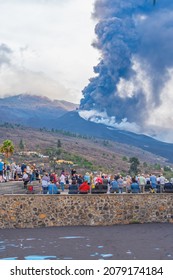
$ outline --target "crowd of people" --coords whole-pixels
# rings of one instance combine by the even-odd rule
[[[99,187],[105,189],[107,193],[143,193],[147,191],[156,193],[164,191],[164,187],[165,183],[169,182],[161,173],[157,176],[153,174],[138,174],[133,177],[129,175],[123,176],[120,174],[105,174],[98,172],[91,173],[87,172],[83,175],[84,174],[78,174],[75,169],[71,169],[69,173],[62,169],[59,175],[54,172],[47,172],[43,169],[38,169],[35,164],[31,165],[28,165],[24,163],[20,165],[14,162],[8,165],[4,164],[2,160],[0,160],[0,182],[12,180],[22,180],[24,183],[24,188],[27,189],[28,183],[32,184],[32,182],[37,180],[41,185],[43,194],[59,194],[68,188],[68,194],[83,193],[87,193]],[[171,179],[169,183],[173,183],[173,179]]]
[[[87,172],[83,175],[81,174],[77,174],[76,170],[72,169],[70,174],[66,173],[63,169],[59,177],[54,173],[49,174],[45,173],[41,179],[42,187],[44,194],[51,193],[57,193],[64,192],[65,187],[67,189],[69,194],[78,194],[76,193],[82,194],[91,192],[92,193],[94,189],[101,190],[106,190],[105,193],[143,193],[145,192],[160,193],[164,191],[164,187],[168,180],[161,173],[157,176],[153,174],[146,175],[142,174],[138,174],[132,177],[133,176],[128,175],[124,177],[120,174],[108,175],[107,174],[95,173],[95,174]]]
[[[10,164],[5,164],[0,158],[0,182],[6,182],[16,180],[16,181],[20,179],[21,179],[24,174],[24,172],[27,173],[31,180],[32,181],[39,179],[41,174],[43,173],[43,170],[41,168],[39,171],[35,164],[31,165],[28,165],[24,163],[20,164],[15,164],[17,163],[13,162]]]

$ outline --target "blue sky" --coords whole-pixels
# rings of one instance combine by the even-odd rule
[[[0,0],[0,9],[1,13],[0,20],[0,97],[7,95],[15,95],[21,93],[25,93],[44,95],[54,99],[62,99],[78,103],[82,96],[81,91],[88,82],[88,80],[93,74],[93,66],[97,64],[99,55],[98,53],[91,45],[94,38],[94,29],[95,23],[91,16],[94,0],[80,1],[82,0],[42,0]]]

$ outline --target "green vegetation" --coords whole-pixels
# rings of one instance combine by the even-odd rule
[[[123,161],[127,161],[129,159],[125,156],[123,156],[122,159]]]
[[[58,139],[57,144],[57,148],[61,148],[62,144],[60,139]]]
[[[168,163],[170,166],[165,164],[165,160],[154,155],[140,153],[133,148],[133,146],[123,146],[123,144],[115,145],[114,142],[82,135],[61,130],[52,129],[52,131],[45,128],[37,129],[29,128],[16,124],[4,123],[0,125],[1,129],[1,134],[0,145],[4,139],[10,139],[14,141],[15,148],[15,152],[11,154],[14,161],[18,163],[25,162],[31,162],[47,168],[56,166],[56,170],[60,170],[62,168],[69,170],[72,166],[64,161],[71,161],[74,165],[78,172],[95,171],[99,171],[105,173],[120,173],[125,176],[127,174],[136,175],[139,171],[146,174],[153,173],[158,175],[162,173],[168,179],[173,177],[172,164]],[[4,151],[0,157],[4,158]],[[26,153],[32,151],[31,155]]]
[[[15,124],[14,122],[14,124],[6,122],[3,123],[2,124],[1,122],[0,127],[5,128],[15,129],[16,128],[22,128],[24,127],[20,124]]]
[[[135,157],[132,157],[129,159],[130,165],[129,173],[133,176],[137,174],[138,174],[139,170],[138,167],[140,164],[139,159]]]
[[[93,163],[89,161],[84,157],[80,155],[72,154],[69,153],[67,157],[67,153],[65,157],[64,155],[64,159],[67,160],[71,161],[75,163],[75,165],[79,166],[81,168],[85,168],[89,170],[93,170]]]
[[[25,146],[23,139],[20,139],[19,145],[19,149],[22,150],[24,150]]]
[[[166,178],[170,180],[172,177],[173,179],[173,172],[172,168],[171,168],[168,166],[164,166],[163,171],[164,169],[163,174]]]
[[[103,146],[107,147],[111,145],[110,144],[108,140],[104,140],[103,142]]]
[[[156,163],[154,165],[154,169],[157,170],[161,170],[161,168],[160,164]]]
[[[0,152],[4,154],[5,159],[8,159],[14,152],[14,145],[12,141],[7,139],[6,141],[5,139],[0,147]]]

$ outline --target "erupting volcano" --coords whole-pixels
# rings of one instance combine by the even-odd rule
[[[173,122],[172,108],[173,98],[173,26],[173,0],[167,0],[164,1],[158,0],[154,6],[151,0],[97,0],[95,4],[93,16],[98,22],[95,28],[96,39],[93,43],[93,47],[97,48],[100,53],[100,61],[94,68],[95,75],[89,80],[89,84],[83,89],[83,99],[81,100],[79,113],[81,117],[94,121],[108,124],[112,126],[140,133],[155,134],[159,137],[162,133],[162,139],[165,140],[163,136],[163,126],[165,130],[164,136],[173,141],[173,132],[169,132]]]

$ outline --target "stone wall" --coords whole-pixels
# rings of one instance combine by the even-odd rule
[[[106,194],[96,195],[92,194],[84,195],[65,195],[0,195],[0,228],[31,228],[35,227],[66,226],[87,225],[91,226],[104,225],[127,224],[132,223],[169,222],[173,223],[173,194]]]

